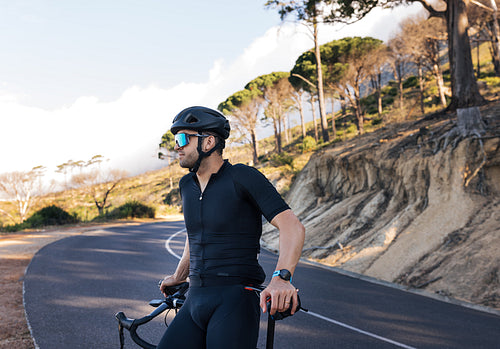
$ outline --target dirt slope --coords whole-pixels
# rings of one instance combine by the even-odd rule
[[[439,115],[424,120],[391,126],[351,141],[338,144],[315,154],[297,178],[286,199],[306,226],[306,241],[303,256],[322,263],[387,281],[399,283],[483,305],[500,309],[500,105],[492,104],[482,109],[482,114],[488,125],[488,133],[481,139],[448,139],[444,136],[455,125],[454,114]],[[277,232],[267,225],[262,238],[271,248],[277,248]]]

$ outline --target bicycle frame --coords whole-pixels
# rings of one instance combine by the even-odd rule
[[[141,338],[137,333],[138,327],[147,323],[168,309],[174,309],[177,311],[184,303],[185,299],[185,295],[190,285],[186,282],[172,287],[171,290],[177,291],[172,295],[170,295],[163,300],[153,300],[148,303],[156,309],[149,314],[141,318],[135,319],[129,318],[122,312],[118,312],[115,316],[118,321],[120,341],[120,348],[123,349],[124,345],[124,340],[123,329],[127,329],[130,333],[132,340],[142,348],[149,349],[155,349],[158,347],[150,343]],[[266,349],[272,349],[274,341],[275,321],[284,319],[286,317],[291,316],[291,307],[286,312],[277,312],[273,315],[268,314],[266,341]],[[255,291],[258,295],[264,289],[261,287],[245,286],[245,289]],[[302,308],[300,298],[298,298],[298,305],[296,311],[302,310],[307,312],[307,309]],[[271,304],[269,300],[267,303],[267,309],[271,309]]]

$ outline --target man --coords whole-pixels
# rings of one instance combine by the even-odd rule
[[[221,156],[230,131],[229,122],[220,112],[204,107],[190,107],[180,112],[174,119],[171,130],[175,137],[175,149],[178,153],[181,167],[190,169],[190,173],[183,177],[179,183],[186,227],[188,233],[183,254],[174,274],[165,277],[160,287],[165,294],[166,287],[182,283],[189,275],[190,289],[185,303],[163,336],[157,348],[256,348],[259,328],[260,306],[264,312],[284,311],[291,306],[294,313],[298,302],[296,289],[290,282],[302,250],[305,232],[303,226],[269,181],[256,169],[242,164],[232,165]],[[245,290],[244,285],[260,285],[265,279],[265,275],[257,260],[260,247],[259,242],[262,231],[262,215],[280,231],[280,252],[274,275],[269,284],[261,293],[260,301],[253,291]],[[271,308],[267,310],[266,301],[271,298]]]

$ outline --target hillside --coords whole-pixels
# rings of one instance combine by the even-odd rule
[[[483,148],[477,139],[469,139],[452,142],[445,148],[443,135],[454,126],[454,114],[435,115],[419,121],[390,125],[374,132],[321,150],[313,155],[293,184],[287,196],[288,201],[306,227],[305,257],[315,261],[365,275],[500,309],[500,142],[500,103],[493,103],[481,109],[489,132],[482,138]],[[277,232],[268,224],[262,238],[270,248],[277,249]]]

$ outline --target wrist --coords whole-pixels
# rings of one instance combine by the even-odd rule
[[[275,271],[274,271],[272,275],[272,278],[276,278],[276,277],[284,281],[292,282],[292,275],[290,271],[286,269],[280,269]]]

